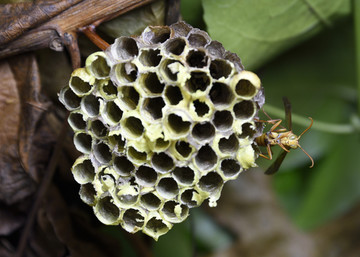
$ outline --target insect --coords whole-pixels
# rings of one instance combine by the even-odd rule
[[[285,157],[290,150],[291,149],[295,149],[299,147],[311,160],[311,164],[310,168],[314,167],[314,161],[312,157],[303,149],[299,143],[300,138],[304,134],[310,129],[313,124],[313,120],[310,116],[311,123],[299,136],[295,135],[292,131],[291,110],[291,105],[289,100],[285,97],[283,97],[284,106],[285,110],[285,118],[288,126],[288,130],[284,127],[280,125],[282,121],[281,119],[272,119],[264,112],[268,116],[270,120],[265,121],[263,120],[258,120],[258,122],[263,122],[273,124],[273,125],[269,131],[256,138],[255,141],[258,146],[263,146],[267,147],[267,151],[268,155],[260,154],[261,157],[271,160],[272,156],[271,146],[275,146],[276,145],[280,146],[283,150],[279,155],[272,165],[266,170],[265,174],[271,175],[277,172]]]

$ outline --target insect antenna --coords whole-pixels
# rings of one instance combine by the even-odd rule
[[[313,123],[313,119],[311,117],[307,117],[311,120],[311,123],[308,128],[305,129],[298,137],[299,140],[300,138],[300,137],[312,127]]]
[[[314,165],[314,161],[312,157],[299,145],[301,144],[298,144],[299,148],[309,157],[312,163],[310,167],[311,169]]]

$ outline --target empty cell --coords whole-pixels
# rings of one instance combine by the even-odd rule
[[[100,89],[103,94],[109,98],[115,98],[117,95],[117,87],[113,84],[111,80],[110,79],[106,85],[105,83],[101,85],[101,89]]]
[[[182,117],[179,116],[175,114],[170,114],[168,117],[168,123],[172,131],[177,134],[185,134],[189,131],[191,123],[187,121],[183,121]]]
[[[196,139],[200,141],[208,141],[212,139],[214,137],[215,133],[215,129],[213,125],[209,122],[205,122],[203,123],[199,123],[194,126],[192,132],[192,136]]]
[[[86,127],[86,123],[84,119],[82,114],[78,112],[73,112],[69,114],[68,121],[70,125],[73,129],[74,131],[79,130],[84,130]]]
[[[122,118],[123,112],[118,105],[114,102],[112,101],[110,101],[106,103],[104,112],[103,113],[107,118],[110,122],[115,123],[115,124],[120,122],[121,118]]]
[[[213,119],[213,123],[217,129],[222,130],[227,130],[232,127],[233,121],[233,117],[230,111],[216,111]]]
[[[181,201],[189,207],[191,208],[195,207],[199,205],[197,201],[195,201],[193,197],[199,194],[195,189],[187,189],[182,193],[180,197]]]
[[[217,163],[217,156],[213,149],[207,144],[207,145],[201,147],[198,152],[195,158],[195,161],[198,167],[202,170],[209,170],[213,168]]]
[[[196,47],[204,47],[210,40],[210,39],[206,33],[201,31],[196,32],[198,33],[194,33],[190,35],[189,34],[188,40],[190,45]]]
[[[157,191],[159,194],[161,196],[167,199],[170,199],[175,197],[179,192],[178,184],[176,182],[173,178],[169,177],[164,177],[166,178],[161,178],[159,182],[156,187]]]
[[[157,170],[162,173],[165,173],[169,171],[174,167],[174,163],[172,158],[167,154],[163,152],[159,153],[154,153],[154,155],[152,157],[152,164],[156,170]]]
[[[201,178],[199,181],[199,187],[204,191],[212,193],[217,191],[220,190],[224,183],[223,179],[221,177],[218,173],[214,172],[209,172],[209,173],[202,177]]]
[[[221,163],[221,169],[223,173],[226,177],[231,177],[235,175],[240,172],[241,165],[240,167],[240,165],[236,160],[232,159],[224,159]]]
[[[112,158],[112,154],[110,150],[109,146],[104,143],[100,142],[100,143],[94,145],[93,152],[96,158],[100,163],[105,164],[110,162]]]
[[[240,79],[238,83],[236,84],[235,88],[235,92],[240,96],[246,97],[250,97],[254,95],[256,92],[256,88],[249,80],[245,79]]]
[[[253,102],[251,101],[244,100],[234,105],[233,110],[235,114],[235,117],[239,119],[245,119],[249,118],[253,115],[255,111],[255,107]]]
[[[168,148],[169,144],[170,146],[170,141],[167,141],[162,138],[158,138],[157,140],[156,138],[155,147],[157,149],[164,149]]]
[[[72,76],[74,77],[71,77],[70,84],[71,89],[78,95],[81,95],[89,93],[91,91],[92,87],[88,82],[83,81],[80,77],[76,76]]]
[[[186,44],[185,40],[181,38],[175,38],[168,40],[169,41],[165,44],[165,48],[168,53],[171,53],[175,55],[181,55],[183,52],[185,48]]]
[[[128,155],[134,162],[139,163],[145,162],[147,158],[147,156],[146,152],[142,152],[138,151],[134,148],[130,146],[128,149]]]
[[[146,209],[150,210],[154,210],[158,209],[161,203],[161,201],[155,194],[151,193],[147,193],[147,194],[142,195],[140,199],[141,203]]]
[[[215,41],[211,41],[206,47],[207,50],[209,54],[218,58],[223,58],[224,54],[225,54],[225,50],[223,46],[220,42],[213,40]]]
[[[204,91],[207,89],[210,84],[211,80],[209,76],[204,72],[200,72],[196,71],[198,72],[191,72],[191,78],[186,81],[186,85],[189,91],[192,93],[196,92],[197,90]]]
[[[138,188],[137,187],[133,187],[134,189],[134,191],[130,193],[126,194],[122,194],[119,192],[117,193],[119,201],[124,205],[128,206],[131,205],[135,204],[138,200],[139,196],[138,192]]]
[[[231,90],[226,84],[222,83],[213,83],[213,85],[210,91],[210,98],[213,103],[216,107],[219,106],[227,106],[231,104],[234,98],[234,95]]]
[[[169,227],[159,218],[153,217],[147,223],[145,227],[146,227],[145,229],[149,235],[150,234],[153,237],[157,239],[160,236],[167,233],[169,231]]]
[[[161,211],[173,222],[180,222],[185,218],[187,217],[189,210],[189,209],[186,205],[180,204],[174,201],[167,201],[164,205]],[[178,208],[181,210],[176,210]]]
[[[95,204],[95,200],[96,192],[92,184],[90,183],[86,183],[88,184],[81,185],[79,193],[81,200],[85,203],[91,206]]]
[[[111,224],[115,223],[118,219],[120,214],[120,211],[118,207],[113,203],[113,199],[109,196],[108,196],[99,200],[96,205],[95,209],[95,213],[96,213],[99,220],[105,224]]]
[[[174,60],[165,60],[161,66],[161,68],[166,76],[168,78],[173,81],[177,81],[177,75],[179,71],[176,67],[175,69],[176,65],[184,66],[181,63],[181,62]]]
[[[210,72],[211,76],[215,79],[219,79],[223,77],[226,79],[231,74],[232,68],[230,64],[226,60],[222,60],[218,59],[217,60],[213,60],[210,65]]]
[[[126,140],[121,137],[123,136],[119,135],[112,135],[108,137],[109,142],[113,147],[115,152],[121,153],[125,150],[125,146]]]
[[[99,138],[103,138],[103,137],[107,136],[108,132],[108,130],[106,126],[99,120],[95,120],[91,122],[91,130],[95,136]]]
[[[139,210],[133,209],[132,208],[126,210],[123,215],[123,222],[125,223],[124,225],[130,229],[130,232],[134,230],[135,227],[141,228],[144,224],[144,219],[145,219],[141,212]]]
[[[107,64],[106,60],[103,56],[97,55],[97,58],[91,63],[90,68],[91,71],[95,77],[99,78],[103,78],[109,76],[110,68]]]
[[[146,89],[151,93],[157,94],[161,94],[163,92],[165,85],[159,81],[159,79],[156,73],[152,72],[148,72],[150,73],[144,75],[143,83]]]
[[[72,172],[76,181],[80,184],[84,184],[92,182],[94,178],[95,174],[95,170],[90,160],[88,159],[86,159],[72,167]]]
[[[233,153],[237,151],[239,147],[239,142],[235,134],[232,134],[229,138],[225,138],[225,137],[220,139],[219,142],[219,150],[224,153]]]
[[[175,86],[167,86],[166,90],[165,91],[165,95],[166,99],[170,102],[171,105],[176,105],[181,101],[183,100],[183,96],[179,87]]]
[[[60,94],[61,99],[65,106],[68,110],[72,110],[76,109],[80,107],[80,104],[81,98],[76,95],[70,88],[65,88],[67,89],[63,89],[61,96]]]
[[[147,50],[142,50],[139,58],[140,62],[145,66],[152,67],[156,67],[160,62],[162,57],[159,49],[151,49]]]
[[[249,123],[245,123],[243,124],[242,125],[242,131],[241,135],[239,135],[240,138],[244,138],[248,137],[252,138],[255,134],[256,132],[254,128],[253,129],[253,124]]]
[[[128,37],[120,37],[115,40],[116,50],[117,57],[122,60],[127,60],[134,57],[138,55],[138,49],[136,41],[132,38]]]
[[[131,117],[126,118],[123,125],[126,130],[134,137],[139,137],[143,134],[144,130],[144,126],[142,124],[141,120],[135,117],[129,116]]]
[[[99,113],[100,105],[99,98],[98,98],[93,95],[88,95],[84,97],[83,98],[81,104],[82,108],[87,115],[88,113],[88,116],[93,117],[97,116]]]
[[[156,44],[165,42],[166,40],[170,38],[170,28],[162,26],[155,26],[153,27],[149,27],[143,32],[142,36],[145,42],[149,43],[150,44]]]
[[[209,113],[210,109],[208,105],[204,102],[202,102],[199,100],[195,100],[193,103],[194,108],[196,113],[199,117],[203,117],[205,115]]]
[[[116,156],[114,159],[113,165],[114,169],[119,175],[124,176],[128,176],[133,172],[135,168],[133,164],[124,156]]]
[[[92,137],[89,135],[85,133],[76,133],[74,137],[74,144],[77,150],[85,154],[86,154],[90,153],[91,149]]]
[[[153,168],[146,166],[140,166],[137,170],[135,174],[135,176],[139,184],[143,186],[154,186],[157,180],[157,173]]]
[[[177,141],[175,145],[175,148],[178,153],[185,158],[189,157],[189,155],[190,155],[192,151],[192,147],[191,146],[188,142],[182,141]]]
[[[124,104],[125,104],[128,109],[132,110],[136,109],[137,106],[140,98],[139,94],[134,87],[130,86],[123,86],[120,88],[119,97]]]
[[[144,101],[144,110],[145,110],[151,115],[154,120],[162,118],[163,115],[162,110],[162,109],[165,105],[164,101],[163,101],[162,97],[156,97],[154,98],[146,98]]]
[[[195,176],[195,173],[191,168],[187,167],[176,167],[173,171],[174,177],[176,181],[182,184],[189,185],[193,184]]]
[[[138,69],[136,65],[130,62],[126,62],[128,63],[120,63],[115,66],[115,73],[117,80],[123,83],[129,83],[133,82],[137,79],[138,73]]]
[[[198,68],[202,68],[206,66],[207,66],[208,61],[208,57],[207,57],[205,52],[196,50],[190,50],[188,54],[186,60],[187,64],[191,67]]]

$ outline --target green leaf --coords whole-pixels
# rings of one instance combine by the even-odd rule
[[[208,27],[208,31],[213,39],[221,41],[227,50],[237,53],[242,60],[247,69],[253,69],[259,67],[272,58],[290,47],[312,36],[321,30],[332,25],[335,19],[345,16],[350,14],[350,0],[274,0],[270,1],[266,0],[207,0],[203,1],[204,13],[204,18]]]

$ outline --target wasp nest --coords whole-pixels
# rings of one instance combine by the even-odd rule
[[[215,206],[225,182],[236,178],[242,170],[255,166],[256,153],[251,145],[258,132],[253,121],[264,99],[259,78],[253,73],[244,70],[239,58],[234,54],[224,50],[219,42],[211,40],[206,32],[191,27],[183,22],[169,26],[147,27],[140,37],[120,37],[104,52],[96,52],[87,58],[85,68],[78,69],[73,72],[68,86],[61,91],[60,100],[71,112],[68,121],[75,133],[74,144],[83,155],[74,162],[72,170],[75,180],[81,185],[80,196],[83,201],[93,207],[95,214],[102,223],[112,225],[120,224],[127,231],[133,233],[140,230],[156,239],[167,232],[174,223],[182,222],[189,215],[189,209],[198,206],[207,198],[210,206]]]

